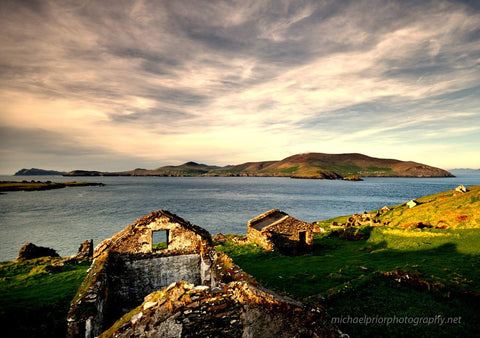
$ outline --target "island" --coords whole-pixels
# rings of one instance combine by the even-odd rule
[[[163,166],[152,170],[139,168],[128,171],[108,172],[81,170],[75,170],[64,174],[64,176],[171,176],[175,177],[194,176],[235,176],[246,177],[250,176],[259,177],[283,177],[317,179],[341,179],[348,177],[455,177],[451,173],[445,170],[417,162],[377,158],[357,153],[337,154],[312,153],[294,155],[278,161],[249,162],[237,165],[230,165],[223,167],[200,164],[192,161],[176,166]]]
[[[73,187],[96,186],[104,186],[104,183],[84,182],[68,182],[56,183],[48,181],[42,182],[33,180],[29,182],[27,181],[18,182],[14,181],[0,181],[0,192],[15,191],[39,191],[46,190],[59,189],[67,187]]]
[[[33,168],[29,169],[23,168],[15,173],[14,175],[17,176],[60,176],[66,173],[67,172],[62,171],[48,170],[36,168]]]

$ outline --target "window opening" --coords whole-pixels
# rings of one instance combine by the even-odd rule
[[[162,230],[158,231],[152,231],[152,250],[154,251],[166,249],[168,247],[169,235],[169,230]]]

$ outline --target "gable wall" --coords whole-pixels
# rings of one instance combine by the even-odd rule
[[[157,211],[139,220],[98,245],[95,250],[93,263],[72,304],[68,317],[68,337],[93,337],[107,329],[121,314],[141,304],[144,297],[153,291],[161,289],[176,281],[183,280],[196,285],[202,284],[211,285],[215,283],[212,276],[212,248],[210,234],[204,229],[193,225],[165,211]],[[152,231],[169,230],[169,243],[166,249],[152,251]]]

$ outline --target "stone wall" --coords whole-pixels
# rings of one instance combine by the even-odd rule
[[[85,279],[79,288],[75,297],[72,301],[70,309],[67,317],[68,333],[68,337],[81,337],[90,338],[96,336],[102,332],[104,320],[104,311],[106,300],[108,294],[107,281],[107,269],[109,256],[107,251],[96,258],[93,262],[89,270]]]
[[[106,308],[108,315],[104,322],[104,327],[109,327],[117,319],[125,313],[131,310],[143,302],[144,297],[154,291],[162,289],[177,281],[185,281],[197,285],[202,284],[200,265],[201,265],[201,256],[198,254],[189,254],[185,255],[158,257],[143,257],[139,259],[130,256],[118,256],[110,260],[108,268],[108,291],[109,293]]]
[[[106,250],[122,253],[152,253],[152,237],[154,231],[168,230],[169,234],[168,246],[159,253],[163,254],[194,253],[199,251],[202,245],[211,245],[211,237],[209,233],[202,228],[192,224],[175,215],[163,210],[160,210],[142,218],[110,238],[100,243],[95,249],[94,258],[102,252]]]
[[[255,229],[251,227],[248,227],[247,232],[247,238],[248,242],[252,243],[256,243],[260,245],[265,249],[271,251],[275,250],[274,249],[274,245],[270,237],[270,233],[266,232],[262,232]]]

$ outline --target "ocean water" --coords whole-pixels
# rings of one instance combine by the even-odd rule
[[[53,248],[62,256],[75,254],[80,243],[92,237],[95,245],[142,217],[157,209],[167,209],[188,221],[206,229],[213,235],[219,232],[245,234],[248,220],[270,209],[278,208],[299,219],[309,222],[381,208],[385,205],[393,205],[424,196],[456,188],[459,184],[480,186],[480,175],[461,175],[454,178],[366,178],[363,182],[256,177],[194,177],[190,178],[158,177],[95,177],[27,176],[0,176],[0,180],[33,180],[61,182],[77,180],[106,183],[104,187],[79,187],[37,192],[11,192],[0,195],[0,261],[15,259],[22,244],[29,242]]]

